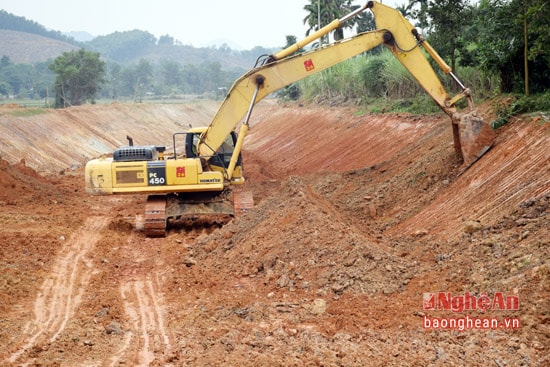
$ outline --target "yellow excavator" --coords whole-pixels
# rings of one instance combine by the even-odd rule
[[[241,150],[249,128],[249,120],[254,106],[262,99],[273,92],[348,59],[384,44],[412,75],[420,85],[443,111],[450,116],[456,153],[463,161],[462,170],[466,169],[484,154],[493,144],[496,134],[477,114],[469,90],[457,78],[446,63],[407,20],[396,10],[375,1],[370,1],[365,5],[343,17],[334,21],[291,46],[263,59],[261,63],[235,81],[209,125],[202,128],[193,128],[186,132],[173,134],[173,151],[168,155],[165,146],[135,146],[129,137],[129,145],[116,149],[111,157],[94,159],[87,163],[85,171],[86,191],[92,195],[139,193],[148,194],[144,218],[144,227],[146,236],[165,236],[168,222],[185,216],[234,215],[251,207],[253,201],[248,193],[230,189],[243,181]],[[373,14],[377,29],[307,51],[299,52],[307,45],[342,26],[346,21],[369,9]],[[460,86],[462,92],[450,98],[429,62],[426,53],[430,56],[444,72]],[[459,112],[456,103],[465,98],[469,107],[466,112]],[[178,141],[185,147],[177,151]],[[238,135],[234,130],[241,123]]]

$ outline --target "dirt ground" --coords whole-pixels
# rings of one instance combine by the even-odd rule
[[[132,135],[137,144],[170,144],[172,132],[209,122],[218,104],[204,101],[179,105],[132,105],[86,106],[57,111],[31,111],[13,106],[0,106],[0,366],[500,366],[550,366],[550,262],[548,209],[550,202],[550,127],[548,115],[519,116],[499,130],[495,146],[479,161],[459,177],[459,163],[454,154],[450,121],[445,116],[369,115],[351,107],[283,106],[266,100],[255,109],[244,153],[246,188],[254,193],[255,208],[221,227],[187,222],[174,225],[166,238],[146,238],[142,232],[144,197],[140,195],[92,197],[85,194],[82,166],[87,160],[125,143],[125,135]],[[498,319],[500,328],[428,328],[435,320]],[[492,299],[491,306],[452,311],[444,308],[441,298],[450,293],[458,302],[467,296]],[[434,293],[440,298],[434,309],[424,302]],[[498,295],[520,304],[501,304]],[[506,328],[505,319],[521,323]]]

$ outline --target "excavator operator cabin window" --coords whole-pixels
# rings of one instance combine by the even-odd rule
[[[235,144],[237,138],[235,133],[233,132],[227,136],[224,141],[218,149],[216,153],[210,160],[212,164],[222,167],[227,168],[229,165],[234,150]],[[192,158],[197,156],[197,146],[199,142],[200,137],[200,133],[187,134],[186,143],[187,141],[186,148],[187,157]],[[238,165],[242,164],[241,163],[241,158],[239,155]]]

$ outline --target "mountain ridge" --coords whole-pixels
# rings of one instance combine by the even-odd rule
[[[79,42],[74,37],[78,32],[63,33],[59,31],[48,30],[43,26],[31,20],[0,10],[0,57],[6,56],[14,63],[32,64],[51,60],[68,51],[81,48],[100,53],[104,59],[117,63],[138,63],[142,58],[152,62],[160,62],[166,60],[174,61],[184,64],[200,64],[204,62],[220,62],[222,69],[236,69],[247,70],[253,66],[258,56],[264,54],[272,53],[275,49],[268,49],[258,46],[251,50],[234,50],[228,45],[235,45],[227,39],[221,46],[201,47],[178,44],[171,36],[164,36],[173,43],[167,44],[166,39],[158,39],[148,31],[139,30],[116,32],[103,36],[97,36],[89,41]],[[131,53],[121,55],[120,50],[131,50]]]

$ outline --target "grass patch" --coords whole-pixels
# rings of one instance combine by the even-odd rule
[[[511,117],[515,115],[539,112],[543,113],[550,112],[550,91],[547,92],[529,96],[529,97],[521,95],[511,95],[499,97],[493,104],[493,107],[496,113],[497,117],[494,121],[491,122],[491,126],[496,129],[508,123]]]
[[[399,113],[422,114],[431,114],[441,112],[441,110],[433,100],[430,97],[421,95],[413,98],[390,99],[386,98],[368,98],[361,100],[360,104],[366,112],[375,113]]]
[[[40,115],[46,112],[47,109],[43,108],[22,108],[18,109],[14,109],[11,113],[13,116],[18,117],[24,117]]]
[[[358,117],[365,115],[368,112],[363,109],[362,109],[355,111],[353,114],[353,116]]]

